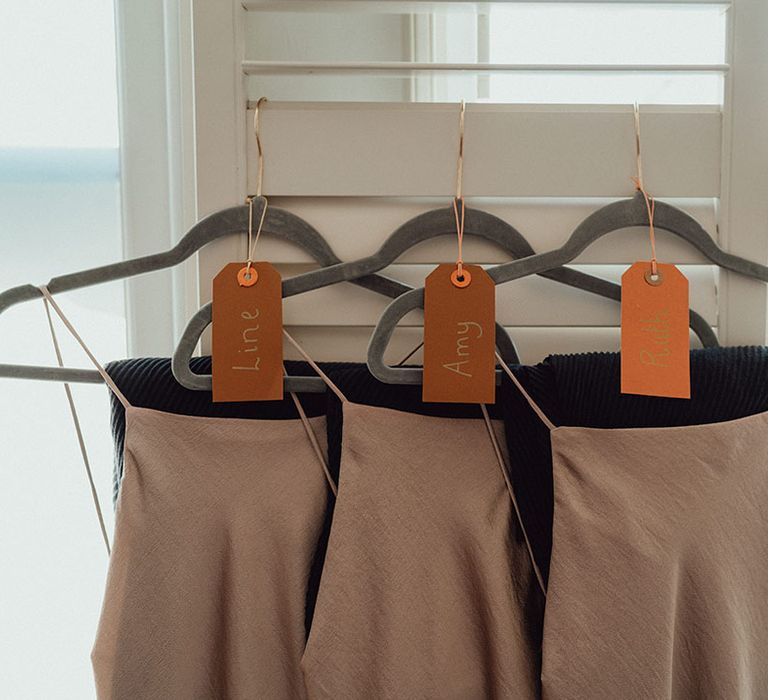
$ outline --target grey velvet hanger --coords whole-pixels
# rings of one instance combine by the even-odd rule
[[[213,213],[194,225],[174,247],[167,251],[56,277],[50,280],[47,287],[54,294],[127,278],[172,267],[184,261],[208,243],[228,235],[241,234],[248,229],[249,206],[236,206]],[[279,208],[269,207],[264,222],[263,231],[299,246],[322,265],[332,265],[340,261],[322,235],[301,218]],[[24,365],[0,364],[0,377],[56,381],[75,383],[99,383],[103,381],[100,375],[94,370]],[[352,281],[358,285],[393,298],[412,288],[399,282],[379,275],[366,275]],[[40,290],[34,285],[28,284],[15,287],[0,293],[0,314],[13,305],[42,297]],[[325,386],[321,379],[314,377],[296,377],[287,382],[286,391],[325,391]],[[254,201],[254,209],[260,214],[264,199]]]
[[[283,281],[283,296],[287,297],[345,281],[352,281],[381,270],[393,263],[406,251],[420,243],[442,235],[455,235],[455,221],[453,207],[425,212],[413,218],[397,229],[373,255],[354,261],[334,265],[287,279]],[[465,217],[465,233],[484,238],[497,244],[516,258],[526,258],[535,252],[527,241],[517,230],[501,219],[489,213],[467,207]],[[191,318],[177,346],[172,363],[174,375],[181,384],[190,389],[211,390],[211,376],[193,374],[189,368],[189,362],[202,333],[211,321],[211,306],[207,303]],[[547,269],[540,271],[541,276],[615,300],[620,301],[620,285],[568,268]],[[703,318],[691,312],[691,325],[704,345],[717,345],[716,337]],[[497,324],[497,343],[505,360],[502,341],[507,337],[499,332],[501,327]]]
[[[367,279],[373,275],[368,268],[378,272],[397,260],[402,254],[417,244],[446,233],[453,225],[453,209],[429,211],[411,219],[391,234],[376,255],[343,264],[335,257],[336,263],[314,271],[283,280],[282,293],[284,298],[345,281],[355,283],[361,279]],[[172,371],[178,382],[188,389],[210,391],[212,386],[212,375],[196,374],[190,370],[190,360],[203,332],[212,321],[212,307],[210,302],[200,308],[189,321],[176,347],[172,360]],[[533,252],[526,240],[519,232],[498,218],[484,212],[474,211],[474,227],[470,227],[470,210],[467,210],[466,233],[487,239],[516,254],[519,250],[529,254]],[[497,348],[505,361],[519,362],[519,355],[512,339],[500,324],[496,324],[496,336]],[[388,283],[395,284],[380,292],[394,299],[412,289],[410,286],[387,279]],[[295,391],[312,390],[308,388]]]
[[[634,197],[618,201],[601,208],[581,222],[563,246],[557,249],[500,265],[488,270],[488,274],[497,285],[534,274],[540,274],[571,262],[595,241],[612,232],[631,227],[648,226],[648,215],[644,195],[638,191]],[[678,208],[656,200],[653,227],[668,231],[691,244],[713,263],[723,268],[768,283],[768,267],[729,253],[720,248],[696,220]],[[369,369],[380,381],[396,384],[419,384],[422,380],[422,370],[411,368],[391,368],[384,361],[384,353],[398,322],[409,312],[423,306],[424,290],[419,288],[405,294],[391,303],[381,316],[369,343],[368,354]],[[712,337],[707,340],[700,334],[704,346],[716,345]],[[691,312],[691,327],[697,326],[696,314]]]
[[[351,282],[371,275],[370,270],[380,271],[397,260],[406,251],[420,243],[450,232],[455,226],[452,209],[438,209],[421,214],[408,221],[391,234],[376,254],[360,260],[332,265],[284,280],[282,288],[284,298],[345,281]],[[211,303],[200,308],[188,323],[178,343],[172,359],[172,369],[176,380],[188,389],[211,391],[212,381],[211,375],[193,374],[189,366],[192,355],[204,330],[211,322]],[[524,237],[515,229],[496,217],[481,211],[471,211],[467,209],[465,232],[491,241],[514,254],[532,254],[532,250]],[[496,342],[500,355],[505,358],[519,358],[517,351],[506,330],[500,324],[496,324]],[[404,292],[393,294],[388,291],[384,293],[395,298]],[[397,283],[406,291],[411,291],[411,287]]]

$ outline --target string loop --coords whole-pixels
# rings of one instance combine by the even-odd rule
[[[456,199],[462,199],[463,195],[463,168],[464,146],[464,137],[465,119],[466,105],[463,99],[460,106],[459,135],[459,142],[457,166],[456,191]]]
[[[254,111],[254,117],[253,126],[258,154],[257,186],[255,195],[259,198],[262,194],[264,167],[264,156],[260,133],[260,115],[261,105],[267,101],[267,97],[263,96],[257,102]]]
[[[268,201],[266,197],[261,194],[256,196],[249,196],[245,199],[249,207],[248,228],[247,258],[246,263],[246,275],[250,275],[256,246],[262,231],[268,207]],[[258,198],[263,204],[259,223],[255,236],[253,233],[253,210],[254,200]]]
[[[92,498],[101,534],[106,548],[107,556],[111,556],[111,548],[104,517],[93,474],[77,409],[71,389],[70,384],[65,382],[64,388],[72,419]],[[86,352],[107,384],[114,392],[125,408],[130,405],[106,372],[96,360],[64,315],[52,297],[46,285],[41,285],[39,288],[43,295],[44,307],[57,361],[59,367],[64,367],[63,357],[49,307],[52,306],[63,322]]]
[[[465,205],[463,197],[453,199],[453,206],[457,232],[457,239],[458,249],[454,284],[459,283],[457,286],[462,286],[466,276],[468,274],[463,268],[463,242],[464,232],[465,210]],[[461,214],[459,214],[459,202],[461,207]]]
[[[463,194],[463,169],[465,120],[466,104],[462,99],[460,109],[459,132],[459,143],[457,163],[456,194],[453,203],[457,234],[457,253],[456,270],[450,278],[455,287],[466,287],[472,278],[463,268],[463,245],[465,210],[465,204]],[[461,214],[459,214],[459,202],[461,207]]]
[[[260,131],[260,119],[261,105],[268,100],[263,96],[257,101],[254,111],[253,127],[258,154],[256,195],[247,195],[246,202],[249,208],[248,230],[247,257],[245,271],[245,279],[251,283],[251,271],[255,249],[262,230],[268,206],[268,200],[263,194],[264,158],[264,153]],[[253,228],[253,204],[258,198],[262,203],[262,211],[257,231],[254,239]]]
[[[651,253],[651,275],[654,280],[658,280],[659,276],[657,259],[654,223],[655,201],[648,193],[644,185],[642,159],[641,142],[640,117],[640,109],[638,103],[634,102],[634,120],[636,155],[636,176],[632,178],[637,191],[640,191],[643,195],[645,200],[649,222],[649,234]]]

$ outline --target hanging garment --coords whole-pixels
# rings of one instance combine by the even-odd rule
[[[680,427],[614,428],[555,427],[510,371],[509,376],[550,432],[555,496],[552,552],[544,626],[542,686],[545,699],[637,699],[768,698],[768,412],[718,423]]]
[[[187,389],[176,380],[172,372],[170,358],[132,358],[110,362],[104,367],[131,405],[187,416],[281,420],[294,420],[299,418],[294,402],[287,396],[281,401],[213,402],[211,391],[200,391]],[[125,413],[122,402],[111,393],[111,422],[115,451],[115,462],[113,484],[113,499],[117,498],[123,463],[125,426]],[[307,393],[299,396],[307,417],[325,416],[327,400],[325,394]],[[286,373],[292,376],[317,376],[307,362],[285,361]],[[211,374],[211,357],[191,358],[190,367],[193,372],[199,374]],[[325,371],[352,366],[352,363],[319,363]]]
[[[744,417],[768,410],[768,347],[729,347],[692,350],[690,354],[691,377],[691,399],[687,400],[620,394],[620,354],[608,352],[550,356],[536,366],[520,366],[511,368],[515,376],[555,425],[603,428],[664,427],[716,423]],[[548,574],[552,542],[553,499],[552,458],[549,431],[507,376],[496,394],[505,422],[511,479],[536,559],[545,581]]]
[[[262,698],[294,700],[305,696],[299,661],[305,645],[305,613],[308,583],[324,521],[329,488],[324,471],[322,448],[312,436],[322,431],[324,419],[294,420],[250,420],[190,417],[132,406],[80,339],[46,289],[44,295],[81,345],[125,409],[126,423],[124,472],[117,506],[115,533],[102,611],[92,657],[99,699],[134,700],[165,698]]]
[[[310,698],[357,699],[421,698],[462,699],[539,697],[537,625],[528,625],[528,617],[542,615],[543,597],[524,536],[516,518],[495,431],[502,432],[501,426],[482,419],[448,419],[344,402],[340,482],[315,614],[302,665]]]
[[[422,401],[422,387],[418,385],[398,385],[383,383],[372,375],[366,364],[357,363],[339,364],[334,366],[320,365],[327,373],[332,382],[339,387],[349,402],[367,406],[393,409],[398,411],[426,416],[445,418],[481,419],[482,413],[476,404],[444,403],[431,403]],[[326,411],[328,434],[328,447],[329,469],[338,482],[340,465],[343,428],[343,405],[341,401],[330,399]],[[501,408],[495,404],[486,406],[490,419],[501,419]]]

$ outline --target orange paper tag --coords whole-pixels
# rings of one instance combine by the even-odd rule
[[[425,285],[424,356],[423,400],[429,402],[462,403],[493,403],[495,398],[495,286],[491,279],[481,267],[474,265],[463,265],[464,279],[457,280],[459,287],[452,282],[452,275],[456,276],[456,264],[441,264],[427,277]]]
[[[688,280],[674,265],[658,263],[658,280],[651,277],[651,262],[641,261],[633,264],[622,276],[621,316],[621,393],[690,399],[690,392]]]
[[[212,377],[214,402],[263,400],[277,400],[283,398],[282,289],[280,273],[268,262],[256,262],[251,264],[249,277],[244,263],[226,264],[213,280],[212,303]]]

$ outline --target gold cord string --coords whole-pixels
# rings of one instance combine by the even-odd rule
[[[654,277],[658,277],[658,267],[656,251],[656,247],[654,223],[655,203],[654,199],[648,194],[644,184],[642,158],[640,120],[640,110],[639,106],[636,102],[634,105],[634,121],[636,153],[636,176],[632,178],[637,190],[643,193],[646,205],[649,221],[649,233],[651,252],[651,273]]]

